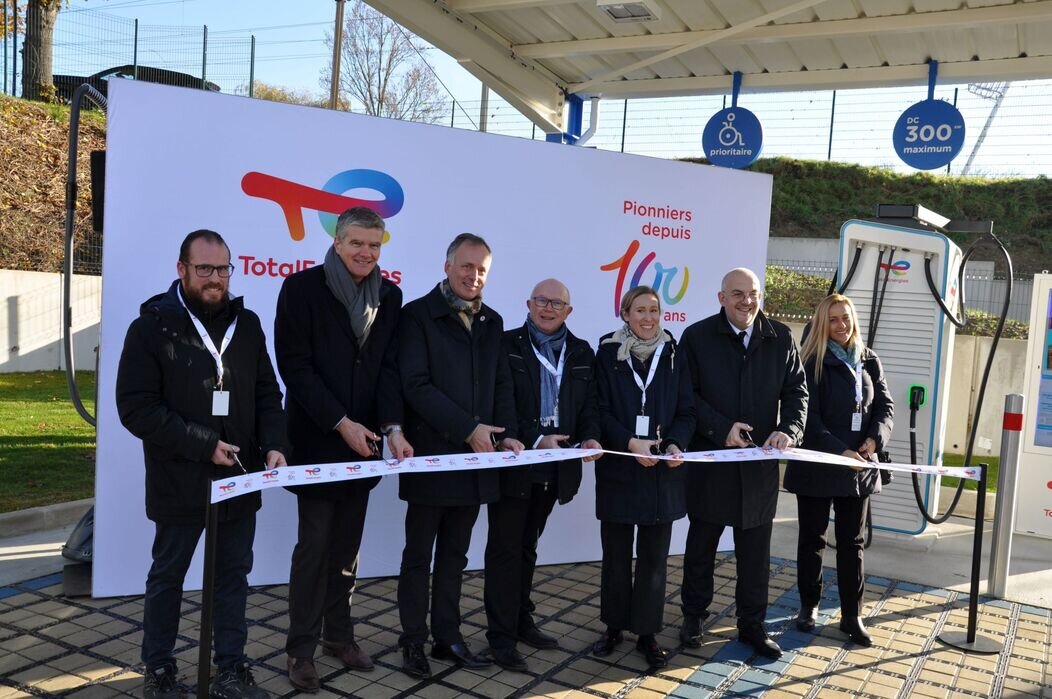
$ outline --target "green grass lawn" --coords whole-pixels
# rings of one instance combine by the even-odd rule
[[[0,512],[4,512],[92,497],[94,493],[95,430],[80,417],[70,400],[64,371],[0,374],[0,474]],[[77,384],[89,411],[94,415],[95,372],[77,372]]]
[[[995,492],[997,488],[999,465],[999,456],[987,455],[972,455],[971,465],[976,467],[981,463],[989,464],[988,473],[988,492]],[[964,455],[956,454],[944,454],[943,461],[943,466],[964,466]],[[942,486],[957,488],[960,478],[943,477],[941,481]],[[966,480],[965,490],[977,491],[978,481]]]

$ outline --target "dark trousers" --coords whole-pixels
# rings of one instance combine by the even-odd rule
[[[663,614],[666,591],[666,568],[673,524],[638,525],[601,522],[602,562],[601,587],[601,619],[609,628],[630,631],[638,635],[656,634],[663,629]],[[633,537],[635,539],[636,563],[633,577],[632,560]]]
[[[463,506],[431,506],[408,503],[405,524],[405,547],[403,552],[397,591],[397,596],[402,633],[398,642],[403,646],[426,642],[428,635],[427,620],[432,549],[434,549],[434,571],[430,594],[431,630],[435,643],[445,645],[464,642],[460,630],[460,601],[463,572],[467,564],[467,553],[470,543],[472,529],[480,511],[479,505]]]
[[[798,585],[802,606],[818,606],[822,593],[823,553],[827,543],[826,537],[831,505],[835,513],[834,529],[836,537],[836,566],[842,616],[846,618],[859,616],[864,589],[864,566],[863,561],[864,541],[863,530],[865,525],[868,497],[813,497],[797,495],[799,526],[798,553]]]
[[[359,551],[368,504],[368,490],[363,490],[342,501],[328,500],[298,495],[298,540],[293,552],[289,582],[289,630],[286,642],[286,652],[294,658],[312,658],[320,638],[337,643],[345,643],[355,639],[350,611],[351,597],[355,588]]]
[[[514,648],[518,634],[536,626],[531,614],[535,609],[530,597],[537,556],[537,545],[557,498],[554,487],[535,483],[528,498],[505,497],[488,505],[488,518],[489,532],[485,556],[485,578],[484,597],[488,623],[487,638],[492,648]]]
[[[147,577],[143,617],[143,636],[141,658],[148,672],[166,665],[177,667],[173,654],[180,621],[184,579],[204,527],[203,521],[199,524],[177,524],[155,523],[155,536],[152,548],[153,562]],[[216,542],[215,601],[213,621],[214,661],[221,670],[230,669],[244,658],[247,628],[245,615],[248,589],[247,578],[253,563],[252,549],[255,530],[255,512],[247,516],[219,523]]]
[[[763,623],[766,616],[770,561],[770,544],[773,522],[746,529],[733,527],[736,567],[736,583],[735,596],[739,628]],[[691,518],[686,545],[681,600],[684,615],[706,618],[714,595],[714,579],[715,557],[724,526]]]

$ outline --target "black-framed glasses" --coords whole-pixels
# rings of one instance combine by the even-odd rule
[[[234,269],[234,265],[231,264],[223,265],[199,264],[183,263],[188,267],[193,268],[197,277],[204,278],[210,277],[215,273],[222,278],[226,278],[230,277]]]
[[[555,311],[562,311],[565,307],[569,305],[567,302],[560,300],[552,299],[542,296],[530,297],[534,304],[541,308],[548,307],[552,308]]]

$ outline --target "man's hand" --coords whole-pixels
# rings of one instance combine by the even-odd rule
[[[388,445],[393,456],[399,461],[414,457],[414,449],[405,437],[401,430],[394,430],[388,436]]]
[[[679,447],[675,443],[670,443],[664,452],[668,455],[675,456],[680,456],[682,453]],[[674,460],[666,460],[665,463],[669,468],[677,468],[683,463],[683,459],[676,459]]]
[[[588,439],[580,444],[580,448],[587,449],[597,449],[601,450],[603,447],[596,439]],[[582,462],[591,462],[600,458],[604,455],[600,453],[591,456],[583,457]]]
[[[536,449],[558,449],[562,448],[559,442],[568,441],[569,435],[554,434],[543,436],[537,444]]]
[[[272,450],[267,452],[265,459],[266,467],[270,469],[287,466],[286,458],[280,451]]]
[[[732,426],[725,440],[725,446],[730,447],[746,448],[751,445],[741,436],[742,431],[749,432],[753,430],[752,426],[742,422],[735,422]]]
[[[346,444],[359,455],[366,459],[374,454],[369,442],[377,443],[381,438],[364,426],[351,420],[345,416],[338,424],[336,428]]]
[[[855,459],[864,462],[868,461],[858,452],[849,449],[842,452],[841,456]],[[863,467],[850,466],[851,470],[859,471],[863,470]]]
[[[628,443],[628,451],[636,455],[636,461],[645,467],[652,467],[657,464],[658,459],[653,458],[653,453],[650,449],[659,445],[658,440],[651,440],[636,438],[631,438]]]
[[[507,451],[513,451],[517,456],[526,448],[519,440],[512,438],[504,438],[498,443],[498,447],[502,450]]]
[[[221,440],[218,440],[210,460],[215,464],[222,466],[235,466],[235,461],[233,455],[239,452],[239,447],[225,442]]]
[[[494,451],[494,435],[505,432],[505,428],[479,423],[470,434],[465,441],[475,453],[485,453]]]
[[[858,453],[864,460],[868,460],[872,457],[876,456],[877,448],[874,438],[866,438],[858,449]]]
[[[793,444],[792,439],[786,434],[776,430],[770,434],[762,446],[765,448],[770,447],[781,450],[790,448]]]

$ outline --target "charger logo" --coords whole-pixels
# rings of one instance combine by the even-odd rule
[[[245,174],[241,182],[242,190],[249,196],[273,201],[282,209],[291,238],[296,242],[305,237],[304,209],[318,212],[320,223],[330,236],[334,236],[338,215],[347,209],[356,206],[366,206],[385,219],[392,217],[402,209],[404,202],[404,192],[398,181],[384,172],[367,169],[355,169],[341,172],[329,179],[322,188],[318,189],[269,174],[253,171]],[[383,199],[367,199],[345,195],[348,191],[370,190],[381,195]],[[383,241],[389,240],[389,233],[385,231]]]
[[[898,277],[904,277],[908,272],[911,266],[909,262],[905,260],[899,260],[893,263],[881,263],[881,270],[886,271],[890,270],[891,275]]]

